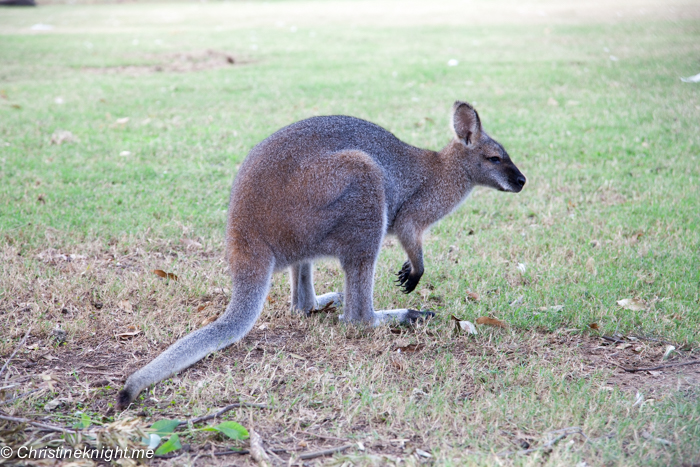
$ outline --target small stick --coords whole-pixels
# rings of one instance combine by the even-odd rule
[[[340,446],[336,447],[318,451],[305,453],[300,455],[298,459],[306,460],[324,456],[341,452],[355,445],[353,444],[347,444]]]
[[[671,367],[700,364],[700,360],[694,360],[692,361],[660,365],[655,367],[645,368],[629,368],[618,365],[617,366],[627,372],[633,373],[643,371],[652,371],[670,367]]]
[[[335,440],[340,441],[348,441],[348,439],[346,438],[340,438],[329,436],[317,434],[301,430],[297,431],[299,432],[308,435],[323,439]]]
[[[31,330],[31,326],[30,326],[20,343],[8,359],[0,370],[0,375],[3,375],[2,374],[9,364],[12,359],[21,347],[23,346],[27,339],[29,335]]]
[[[248,454],[251,452],[248,450],[242,450],[238,451],[232,450],[228,450],[230,451],[218,451],[213,453],[214,456],[223,456],[235,454],[244,455]]]
[[[614,343],[624,343],[624,340],[622,340],[617,338],[604,335],[600,337],[603,339]]]
[[[29,419],[8,416],[0,413],[0,419],[3,420],[12,421],[18,423],[27,423],[34,426],[41,428],[45,430],[61,432],[70,433],[76,433],[75,431],[55,426],[42,424],[42,423],[35,422]]]
[[[231,410],[235,408],[244,407],[248,407],[261,408],[265,409],[268,408],[266,404],[262,404],[242,402],[237,402],[224,407],[216,413],[198,417],[187,421],[183,421],[178,424],[178,427],[184,425],[191,423],[194,424],[198,423],[219,417],[226,412]]]

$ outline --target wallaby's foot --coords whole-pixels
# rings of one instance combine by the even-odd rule
[[[413,274],[410,262],[406,261],[403,265],[401,270],[397,273],[398,279],[396,280],[397,286],[401,287],[403,293],[407,294],[413,291],[416,287],[420,280],[421,276],[417,274]]]
[[[372,324],[376,326],[384,324],[399,324],[412,325],[426,320],[435,316],[435,313],[428,311],[421,311],[409,309],[394,309],[392,310],[384,310],[376,311],[374,320]]]
[[[409,309],[406,315],[405,320],[411,324],[415,324],[418,322],[422,322],[435,317],[435,313],[430,311],[425,311],[413,310]]]
[[[335,292],[331,292],[316,297],[317,303],[316,309],[321,309],[325,307],[330,304],[334,307],[339,307],[343,305],[344,297],[342,293]]]

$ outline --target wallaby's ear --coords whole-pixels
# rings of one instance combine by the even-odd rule
[[[458,138],[468,145],[474,144],[479,140],[481,132],[481,123],[477,112],[469,103],[457,101],[453,107],[452,123],[454,132]]]

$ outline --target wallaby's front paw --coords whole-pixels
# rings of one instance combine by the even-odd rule
[[[409,309],[405,317],[405,322],[412,324],[418,323],[416,322],[420,321],[424,321],[430,318],[435,317],[435,313],[430,311],[421,311]]]
[[[409,261],[406,261],[403,265],[401,270],[397,273],[398,279],[394,282],[396,282],[398,286],[402,288],[403,293],[407,294],[413,291],[416,287],[420,280],[421,275],[411,274],[411,265]]]

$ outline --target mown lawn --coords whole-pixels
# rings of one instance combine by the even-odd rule
[[[299,463],[346,465],[691,465],[700,463],[700,365],[685,365],[629,374],[622,369],[688,362],[698,358],[700,319],[700,85],[678,79],[700,73],[700,10],[691,2],[542,2],[524,7],[508,2],[313,1],[84,5],[53,5],[0,11],[0,363],[19,350],[0,377],[0,414],[77,430],[81,437],[0,420],[0,446],[141,443],[137,431],[161,419],[189,419],[239,401],[267,407],[241,406],[221,416],[259,432],[274,464]],[[228,278],[222,258],[228,191],[239,165],[251,147],[282,126],[313,115],[348,114],[376,122],[411,144],[438,150],[449,141],[448,112],[455,99],[474,103],[489,134],[502,143],[529,181],[520,195],[478,189],[457,211],[430,230],[425,243],[426,272],[417,290],[406,297],[392,282],[405,257],[396,239],[387,238],[377,267],[375,307],[432,309],[438,317],[414,329],[359,329],[339,324],[335,312],[300,319],[288,312],[288,277],[277,274],[264,312],[250,336],[145,393],[124,413],[111,408],[125,378],[184,334],[215,318],[227,302]],[[178,434],[184,447],[153,463],[173,465],[253,464],[249,455],[214,455],[249,443],[181,426]],[[316,286],[319,293],[342,288],[342,269],[330,259],[317,265]],[[452,316],[471,321],[486,316],[507,322],[507,328],[478,325],[476,336],[456,331]],[[303,461],[302,453],[347,445],[342,452]],[[179,280],[163,280],[154,269],[176,274]]]

